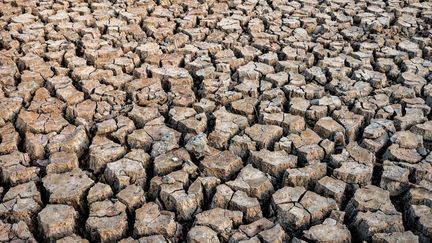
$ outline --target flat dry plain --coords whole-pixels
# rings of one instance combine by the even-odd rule
[[[223,1],[207,0],[0,0],[0,242],[188,242],[192,243],[251,242],[383,242],[430,242],[432,237],[432,0],[227,0]]]

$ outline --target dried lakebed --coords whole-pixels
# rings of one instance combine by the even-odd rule
[[[432,237],[432,2],[417,0],[227,0],[223,1],[183,0],[103,0],[93,1],[71,0],[2,0],[0,8],[0,242],[159,242],[250,242],[389,242],[430,242]]]

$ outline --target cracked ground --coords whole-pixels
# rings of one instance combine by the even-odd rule
[[[432,236],[432,2],[419,0],[150,0],[43,0],[1,0],[0,9],[0,242],[71,242],[173,243],[260,242],[328,242],[430,243]]]

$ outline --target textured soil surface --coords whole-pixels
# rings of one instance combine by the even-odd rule
[[[71,0],[1,0],[0,9],[0,242],[189,242],[194,243],[245,242],[430,242],[432,237],[432,2],[428,0],[208,0],[103,0],[93,1]]]

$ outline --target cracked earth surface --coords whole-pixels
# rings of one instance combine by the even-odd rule
[[[389,242],[430,242],[432,237],[432,2],[417,0],[184,0],[92,0],[1,0],[0,8],[0,242],[192,242]]]

